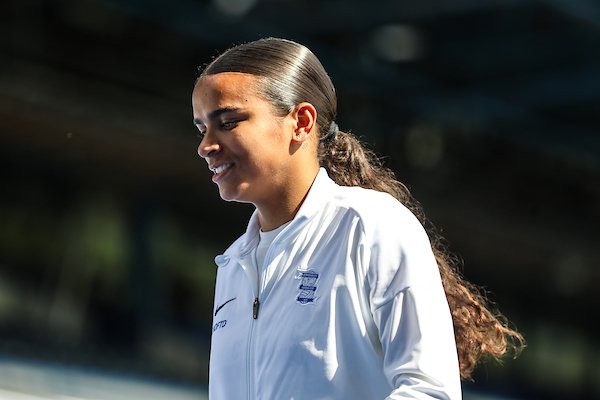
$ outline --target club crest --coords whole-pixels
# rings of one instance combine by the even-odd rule
[[[317,283],[319,276],[319,274],[311,270],[299,270],[295,278],[301,281],[298,287],[299,292],[296,301],[301,304],[309,304],[314,303],[316,297]]]

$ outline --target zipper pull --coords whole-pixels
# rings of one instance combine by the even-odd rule
[[[260,301],[259,303],[258,297],[256,297],[253,304],[253,319],[257,319],[259,311],[260,305]]]

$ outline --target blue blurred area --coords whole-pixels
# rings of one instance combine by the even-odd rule
[[[44,362],[11,358],[0,358],[0,399],[7,400],[140,400],[208,400],[207,387],[176,384],[159,380],[144,379],[131,373],[121,373],[93,368],[76,368],[55,362]],[[513,398],[493,396],[469,391],[465,391],[464,400],[518,400]]]
[[[449,247],[464,260],[464,276],[488,290],[490,298],[528,340],[528,347],[518,359],[480,365],[472,382],[464,382],[465,399],[600,399],[600,344],[595,333],[596,311],[600,306],[600,271],[598,257],[600,206],[600,4],[591,0],[468,0],[386,1],[194,0],[11,0],[0,3],[0,374],[0,398],[118,398],[111,391],[137,390],[129,398],[150,398],[147,391],[171,399],[202,395],[208,375],[215,256],[244,230],[251,207],[222,202],[196,149],[198,142],[191,114],[190,96],[197,69],[230,45],[266,36],[290,37],[311,47],[334,79],[339,99],[338,125],[367,141],[407,185],[449,242]],[[88,386],[107,391],[100,396],[85,391]]]
[[[92,400],[131,400],[135,399],[154,400],[201,400],[208,399],[207,388],[176,385],[161,381],[144,379],[126,374],[117,374],[113,372],[94,369],[78,369],[62,365],[58,363],[46,363],[26,361],[21,359],[1,358],[0,363],[0,398],[4,400],[44,400],[49,399]]]

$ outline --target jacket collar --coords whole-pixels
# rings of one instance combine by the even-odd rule
[[[309,191],[292,222],[280,233],[286,235],[296,231],[309,219],[319,211],[334,192],[337,185],[328,175],[325,169],[321,166]],[[257,209],[255,210],[250,219],[245,233],[241,238],[241,244],[238,255],[243,256],[252,251],[258,243],[260,226]]]

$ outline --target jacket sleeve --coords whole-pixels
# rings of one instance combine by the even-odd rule
[[[375,222],[366,228],[363,259],[367,266],[367,283],[370,306],[382,351],[384,372],[393,389],[386,399],[437,399],[460,400],[461,396],[459,369],[452,320],[437,266],[428,237],[418,220],[405,207],[399,206],[383,217],[375,218]]]

